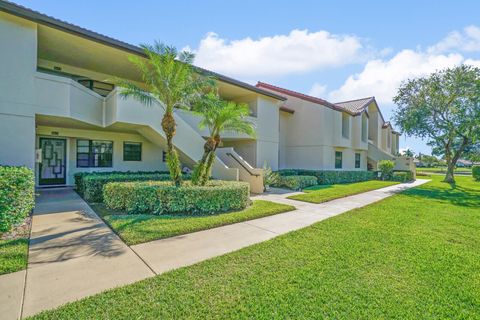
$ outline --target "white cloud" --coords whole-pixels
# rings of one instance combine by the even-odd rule
[[[310,91],[309,90],[309,95],[320,98],[324,96],[327,90],[327,86],[319,83],[315,83],[312,87]]]
[[[462,63],[466,61],[461,54],[431,54],[426,52],[416,51],[406,49],[401,51],[389,59],[377,59],[369,61],[361,72],[353,75],[349,76],[342,86],[336,90],[329,93],[329,100],[336,101],[365,97],[374,95],[379,103],[391,103],[397,89],[401,82],[409,78],[425,75],[447,67],[451,67]],[[470,64],[476,60],[469,60]]]
[[[436,44],[428,48],[428,53],[442,53],[454,51],[473,52],[480,51],[480,28],[472,25],[465,28],[461,31],[454,31],[448,34],[446,37]]]
[[[335,67],[363,61],[369,56],[369,50],[358,37],[349,35],[335,35],[326,31],[310,32],[306,30],[293,30],[289,34],[264,37],[258,39],[246,38],[238,40],[227,40],[214,33],[209,33],[201,41],[198,48],[194,51],[196,55],[195,65],[214,71],[243,79],[262,78],[272,76],[279,76],[296,73],[309,72],[329,67]]]

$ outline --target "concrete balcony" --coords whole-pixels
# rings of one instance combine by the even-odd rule
[[[36,108],[35,113],[38,114],[73,118],[90,124],[99,125],[103,125],[103,110],[104,98],[100,95],[69,78],[40,72],[36,72],[34,79]]]

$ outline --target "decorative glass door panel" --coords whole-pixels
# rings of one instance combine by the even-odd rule
[[[40,146],[42,157],[41,162],[39,165],[39,185],[49,185],[66,184],[66,140],[62,139],[40,138]]]

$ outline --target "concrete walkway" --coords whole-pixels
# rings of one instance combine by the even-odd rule
[[[26,279],[22,316],[26,317],[46,309],[50,309],[71,301],[100,292],[113,287],[129,284],[153,275],[153,273],[131,249],[125,244],[111,230],[73,190],[69,189],[43,190],[37,199],[33,217],[31,237],[29,251],[29,260]]]
[[[296,206],[297,210],[281,214],[166,239],[154,241],[129,247],[120,240],[72,189],[62,189],[41,191],[37,201],[32,224],[32,232],[29,253],[29,262],[25,278],[25,271],[0,277],[0,309],[1,319],[16,319],[29,316],[61,305],[114,287],[128,284],[166,271],[185,266],[246,247],[304,227],[355,208],[361,207],[383,199],[403,190],[423,184],[429,180],[418,180],[413,183],[397,185],[319,204],[314,204],[286,199],[291,193],[280,194],[276,193],[256,196],[252,199],[263,199]]]

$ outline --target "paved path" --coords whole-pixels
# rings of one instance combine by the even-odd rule
[[[153,273],[132,250],[117,237],[111,230],[73,190],[68,189],[42,191],[37,199],[33,217],[31,238],[29,250],[29,260],[26,279],[25,294],[23,305],[23,317],[32,315],[46,309],[50,309],[71,301],[103,291],[110,288],[131,283],[153,275]]]
[[[252,198],[291,204],[298,208],[294,211],[203,231],[128,247],[119,239],[72,189],[45,190],[40,193],[33,216],[31,241],[29,251],[29,261],[24,289],[25,271],[0,277],[0,311],[1,319],[17,319],[20,314],[24,317],[118,286],[128,284],[173,269],[189,265],[273,238],[279,235],[308,226],[314,223],[345,212],[383,199],[403,190],[423,184],[429,180],[418,180],[413,183],[396,185],[320,204],[313,204],[287,199],[285,198],[293,193],[259,195]]]

